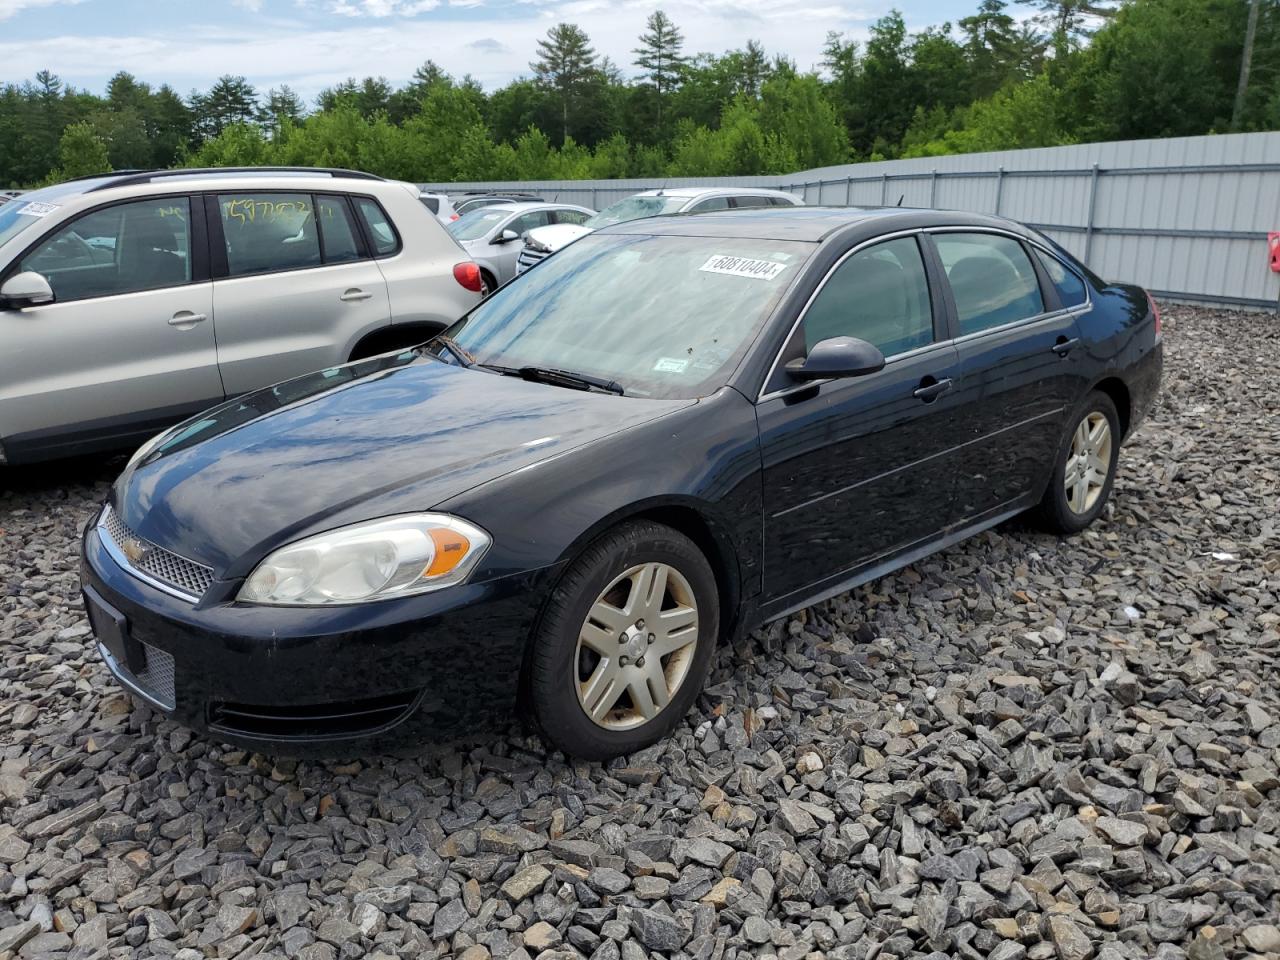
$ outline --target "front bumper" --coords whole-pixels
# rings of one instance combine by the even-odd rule
[[[194,605],[140,580],[116,562],[104,546],[94,523],[87,526],[82,539],[82,582],[87,596],[117,611],[129,644],[129,655],[97,643],[108,667],[123,685],[170,717],[219,739],[271,753],[337,752],[371,744],[386,744],[413,736],[445,736],[512,716],[527,640],[557,567],[397,600],[329,608],[291,608],[204,601]],[[215,583],[208,596],[229,595]],[[94,622],[95,636],[104,636],[104,624]]]

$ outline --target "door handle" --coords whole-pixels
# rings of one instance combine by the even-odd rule
[[[1060,357],[1065,357],[1076,347],[1081,343],[1079,337],[1070,339],[1064,338],[1059,338],[1052,348],[1053,352]]]
[[[952,378],[946,378],[939,380],[927,376],[921,381],[921,385],[913,391],[913,396],[927,403],[935,400],[943,394],[951,390],[953,383]]]
[[[207,320],[207,315],[203,314],[197,314],[186,311],[180,311],[167,321],[169,326],[180,327],[189,326]]]
[[[347,302],[351,302],[367,300],[372,298],[373,294],[362,290],[358,288],[351,288],[340,296],[340,300]]]

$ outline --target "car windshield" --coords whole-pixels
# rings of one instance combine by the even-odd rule
[[[475,209],[463,215],[458,219],[448,224],[447,228],[456,240],[465,241],[477,239],[485,235],[501,221],[509,216],[509,211],[489,208]]]
[[[91,180],[82,180],[57,185],[26,193],[0,206],[0,246],[57,209],[66,198],[84,193],[101,181]]]
[[[638,196],[627,198],[604,209],[586,221],[584,225],[593,229],[615,224],[649,217],[678,212],[683,205],[688,202],[688,197],[660,196]]]
[[[682,399],[706,396],[723,386],[814,248],[810,243],[734,238],[593,234],[571,245],[502,288],[451,327],[430,349],[439,359],[452,363],[472,362],[504,368],[539,367],[561,370],[616,382],[627,396]]]

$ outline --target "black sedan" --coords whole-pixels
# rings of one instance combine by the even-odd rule
[[[451,734],[523,705],[554,744],[583,759],[625,754],[663,737],[695,703],[715,647],[753,628],[886,573],[1029,509],[1059,533],[1079,531],[1100,515],[1112,489],[1120,446],[1148,410],[1162,374],[1160,319],[1148,295],[1134,286],[1105,283],[1047,238],[1009,221],[954,212],[779,208],[641,221],[596,232],[499,290],[429,345],[309,375],[224,404],[159,436],[136,453],[83,537],[83,589],[101,654],[122,684],[163,712],[219,738],[276,752],[350,752],[367,741]]]

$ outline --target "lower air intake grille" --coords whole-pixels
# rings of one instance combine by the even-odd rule
[[[261,738],[278,739],[305,739],[369,734],[402,720],[412,708],[418,695],[415,690],[406,693],[368,699],[299,706],[258,706],[230,703],[216,703],[209,708],[210,730]]]
[[[138,536],[107,506],[99,522],[99,530],[111,543],[113,556],[120,562],[143,578],[157,581],[192,600],[198,600],[214,581],[212,569],[173,553]]]
[[[173,710],[175,702],[175,662],[173,656],[165,651],[145,643],[141,643],[145,654],[145,667],[137,673],[131,672],[126,664],[115,659],[104,646],[99,645],[100,654],[127,683],[164,710]]]

